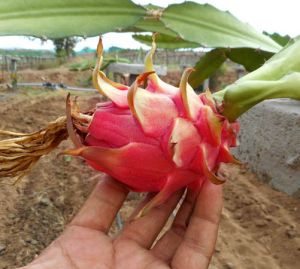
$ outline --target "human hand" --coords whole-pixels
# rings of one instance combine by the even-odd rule
[[[127,223],[122,231],[114,238],[108,237],[108,232],[117,213],[127,196],[128,190],[120,184],[107,177],[99,182],[79,212],[67,227],[61,236],[56,239],[37,259],[22,269],[55,269],[59,268],[68,269],[136,269],[157,269],[178,268],[200,269],[207,268],[214,250],[222,207],[222,187],[214,185],[207,180],[198,195],[192,192],[188,192],[176,216],[170,229],[153,245],[158,235],[182,196],[183,192],[174,193],[166,203],[158,207],[151,209],[147,215]],[[147,202],[143,201],[139,206],[134,214]]]

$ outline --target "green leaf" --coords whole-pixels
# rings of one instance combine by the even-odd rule
[[[167,28],[164,24],[164,23],[159,20],[159,16],[160,18],[162,11],[163,13],[163,8],[159,6],[151,4],[148,4],[143,7],[147,9],[147,16],[144,17],[135,24],[132,28],[135,32],[154,32],[163,34],[176,37],[177,35],[178,37],[177,33]]]
[[[268,36],[270,37],[276,42],[282,46],[284,46],[288,44],[288,43],[292,38],[288,35],[283,36],[277,33],[275,33],[271,34],[264,31],[263,33]]]
[[[253,71],[262,66],[274,53],[264,51],[250,48],[236,48],[234,49],[227,49],[226,52],[227,57],[234,62],[235,62],[244,66],[247,71]]]
[[[204,80],[212,75],[223,63],[227,58],[226,54],[224,49],[215,49],[207,53],[202,57],[200,59],[196,64],[195,67],[194,65],[195,70],[189,77],[189,81],[190,85],[194,88],[196,88],[203,83]]]
[[[144,17],[138,21],[133,25],[132,25],[126,29],[124,29],[124,32],[153,32],[160,33],[166,35],[175,37],[178,36],[177,33],[165,27],[165,25],[159,20],[157,16],[154,15],[156,11],[162,12],[163,8],[160,7],[152,4],[142,6],[147,9],[147,16]]]
[[[41,37],[46,38],[54,38],[70,36],[96,36],[102,33],[116,31],[120,31],[134,24],[139,20],[146,15],[146,9],[133,3],[129,0],[70,0],[66,1],[58,0],[15,0],[11,1],[0,1],[0,35],[24,35]]]
[[[176,32],[183,39],[201,44],[206,47],[230,47],[234,48],[239,47],[243,47],[258,48],[266,51],[275,52],[281,49],[281,46],[264,34],[258,32],[249,25],[241,22],[228,12],[221,11],[210,5],[206,4],[203,5],[192,2],[186,2],[184,3],[171,5],[164,10],[161,19],[166,27]]]
[[[228,58],[233,61],[244,66],[247,71],[252,71],[258,68],[264,64],[273,54],[273,53],[257,50],[249,48],[235,48],[231,49],[225,48],[217,48],[207,53],[196,63],[195,67],[195,72],[192,73],[189,78],[189,82],[193,88],[196,88],[203,83],[203,81],[212,75],[226,60]]]
[[[183,40],[179,37],[170,36],[168,35],[158,34],[156,37],[156,43],[159,49],[160,48],[172,49],[187,48],[196,48],[200,45],[196,43]],[[151,46],[152,42],[152,36],[150,35],[138,35],[136,34],[131,37],[140,42],[149,46]]]
[[[162,22],[157,19],[153,18],[146,18],[139,20],[134,26],[134,27],[130,29],[129,27],[128,31],[139,32],[155,32],[163,34],[170,36],[176,37],[178,36],[177,33],[165,27],[165,26]]]

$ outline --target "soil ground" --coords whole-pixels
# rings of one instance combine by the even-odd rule
[[[92,189],[97,180],[99,174],[86,166],[82,160],[75,158],[58,157],[57,153],[63,149],[71,146],[70,141],[64,141],[56,151],[41,159],[30,174],[15,186],[10,180],[0,180],[0,269],[14,268],[27,264],[58,236],[63,230],[65,226],[79,209]],[[219,237],[210,269],[280,269],[298,269],[300,262],[300,199],[291,197],[275,190],[258,180],[256,176],[243,167],[230,166],[225,169],[228,180],[224,187],[225,191],[224,197],[225,203],[219,233]],[[34,131],[44,126],[48,122],[64,114],[65,92],[44,90],[40,89],[13,91],[0,90],[0,129],[4,129],[22,132]],[[121,212],[121,216],[125,219],[137,203],[139,195],[130,195]],[[91,95],[80,96],[81,103],[88,107],[97,99],[97,95]],[[115,225],[111,233],[115,233],[119,230]]]

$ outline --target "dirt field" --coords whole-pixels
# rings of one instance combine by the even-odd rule
[[[82,160],[68,157],[57,157],[57,152],[71,144],[67,141],[62,144],[58,150],[42,159],[31,173],[16,186],[12,186],[10,181],[0,181],[0,269],[14,268],[28,263],[37,255],[55,238],[61,233],[64,227],[78,210],[97,181],[97,173],[86,166]],[[245,168],[231,167],[227,170],[228,181],[225,185],[225,203],[218,241],[210,269],[280,269],[298,269],[300,262],[300,199],[293,198],[274,190],[260,181]],[[65,93],[42,90],[23,90],[13,94],[0,90],[0,129],[4,129],[25,132],[36,130],[57,117],[64,114]],[[136,203],[136,195],[131,195],[122,210],[122,216],[126,217]],[[79,98],[86,105],[91,104],[89,100],[92,96],[83,96]],[[118,231],[115,226],[113,232]]]

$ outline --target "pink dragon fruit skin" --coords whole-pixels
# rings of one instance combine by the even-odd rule
[[[188,83],[188,76],[193,70],[188,68],[183,74],[179,88],[172,86],[160,80],[153,70],[152,58],[156,48],[154,42],[151,50],[146,57],[145,64],[145,73],[140,75],[134,83],[129,87],[110,81],[99,69],[102,59],[102,44],[100,39],[97,51],[99,56],[93,75],[94,86],[111,101],[98,104],[85,130],[80,129],[81,137],[81,143],[76,142],[77,149],[67,150],[66,154],[81,156],[95,169],[108,174],[117,180],[125,184],[132,190],[140,192],[159,192],[156,196],[149,202],[143,210],[143,215],[153,207],[162,203],[174,192],[184,187],[199,188],[205,180],[210,180],[217,185],[225,182],[216,176],[220,163],[236,162],[228,148],[236,146],[236,138],[239,128],[238,122],[231,123],[219,113],[216,105],[209,91],[197,95]],[[139,88],[147,82],[146,89]]]

